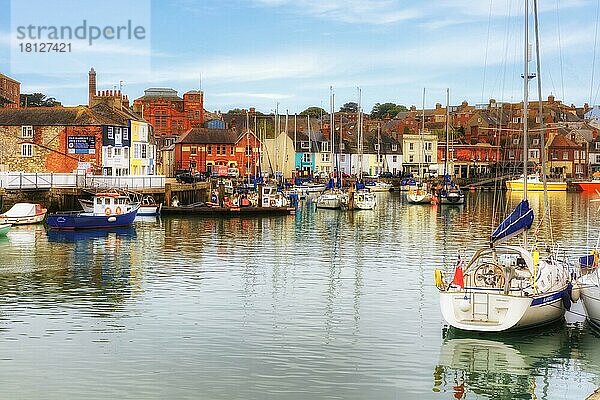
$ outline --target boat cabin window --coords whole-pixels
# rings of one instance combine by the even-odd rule
[[[100,205],[102,204],[102,198],[97,198],[96,201],[97,204]]]

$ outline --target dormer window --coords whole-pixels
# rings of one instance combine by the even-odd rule
[[[378,143],[374,145],[374,148],[376,151],[380,150],[380,143],[379,145]]]
[[[33,132],[34,134],[33,127],[34,126],[22,126],[22,138],[26,139],[30,139],[33,138]]]
[[[398,148],[397,144],[392,144],[391,147],[394,152],[398,150]]]
[[[306,141],[302,141],[301,144],[301,148],[304,149],[308,149],[310,148],[309,144],[310,143]]]

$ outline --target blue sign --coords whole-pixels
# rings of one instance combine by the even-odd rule
[[[95,154],[95,136],[68,136],[67,140],[68,146],[68,154]]]

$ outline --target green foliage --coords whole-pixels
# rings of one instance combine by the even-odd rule
[[[325,110],[323,108],[314,106],[313,107],[309,107],[300,113],[300,115],[308,115],[312,117],[319,117],[327,114]]]
[[[57,101],[54,97],[48,97],[41,93],[35,93],[31,94],[20,94],[20,107],[48,107],[61,106],[61,102]]]
[[[392,118],[396,116],[400,112],[409,110],[403,105],[397,105],[393,103],[388,102],[383,104],[377,103],[374,106],[371,112],[371,117],[375,119]]]
[[[358,103],[354,102],[348,102],[341,106],[339,111],[342,112],[354,113],[358,112]]]

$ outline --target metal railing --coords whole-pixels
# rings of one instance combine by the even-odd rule
[[[37,173],[15,172],[4,172],[0,174],[0,187],[9,190],[45,190],[53,188],[111,188],[134,189],[157,188],[164,188],[165,184],[165,176],[159,175],[147,175],[105,176],[71,173]]]

